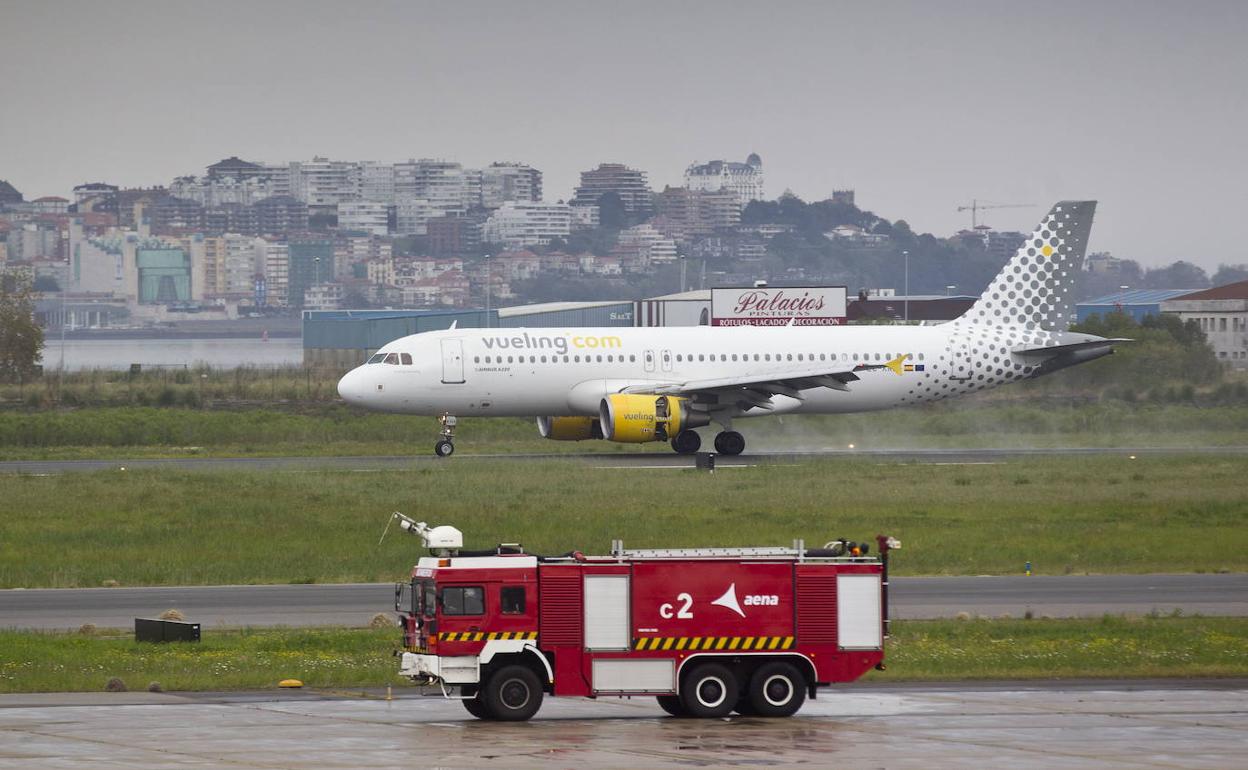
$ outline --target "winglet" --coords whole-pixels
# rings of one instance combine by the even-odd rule
[[[888,362],[884,365],[899,376],[903,374],[903,363],[906,359],[906,354],[903,354]]]

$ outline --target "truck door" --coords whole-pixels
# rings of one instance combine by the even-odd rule
[[[441,340],[442,361],[443,367],[442,382],[446,384],[459,384],[465,382],[464,371],[462,340],[458,339]]]

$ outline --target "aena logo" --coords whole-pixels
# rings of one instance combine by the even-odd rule
[[[735,582],[718,598],[710,603],[734,611],[744,619],[747,615],[742,609],[735,590]],[[745,596],[744,605],[749,606],[779,606],[779,599],[778,595],[753,594]]]

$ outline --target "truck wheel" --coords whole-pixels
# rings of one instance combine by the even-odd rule
[[[788,717],[798,711],[804,702],[806,684],[805,679],[793,664],[782,662],[772,662],[764,665],[755,671],[750,681],[749,692],[749,704],[757,715],[767,717]]]
[[[733,709],[739,697],[739,687],[735,675],[721,664],[707,663],[696,666],[685,678],[680,695],[681,703],[690,716],[701,718],[720,718],[728,715]]]
[[[688,717],[689,715],[681,703],[679,696],[672,695],[656,696],[659,707],[668,714],[675,717]]]
[[[532,717],[539,710],[543,696],[543,692],[537,677],[529,668],[517,664],[504,667],[493,673],[478,696],[483,699],[486,711],[495,719],[502,721],[524,721]]]
[[[492,716],[486,707],[483,701],[478,697],[461,700],[461,702],[469,713],[478,719],[485,720],[491,720]]]

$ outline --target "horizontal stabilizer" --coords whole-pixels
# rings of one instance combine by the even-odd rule
[[[1103,338],[1066,344],[1017,349],[1010,352],[1014,355],[1032,362],[1041,362],[1061,355],[1095,351],[1103,349],[1111,350],[1115,344],[1133,342],[1128,338]]]

